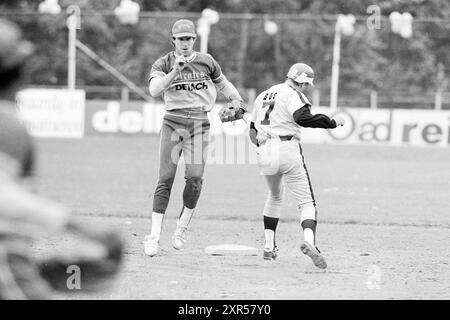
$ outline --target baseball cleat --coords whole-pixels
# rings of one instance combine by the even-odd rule
[[[186,231],[187,231],[187,227],[177,227],[175,232],[172,238],[172,244],[175,249],[178,250],[182,249],[184,245],[187,240]]]
[[[266,260],[275,260],[277,258],[277,254],[278,248],[276,247],[272,250],[268,250],[264,249],[263,254],[263,259]]]
[[[156,255],[158,251],[158,247],[159,239],[155,238],[157,237],[152,237],[151,235],[147,235],[144,240],[143,242],[144,246],[144,250],[145,254],[151,257],[155,256]]]
[[[317,247],[315,247],[305,240],[300,247],[302,253],[306,255],[311,258],[315,266],[321,269],[326,269],[327,265],[325,260],[323,256],[321,254]]]

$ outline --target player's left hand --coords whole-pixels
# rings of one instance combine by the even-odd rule
[[[219,111],[219,116],[222,122],[229,122],[237,120],[242,119],[247,109],[246,105],[241,101],[237,100],[233,100],[225,106]]]

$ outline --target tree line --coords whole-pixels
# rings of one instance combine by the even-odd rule
[[[253,88],[260,90],[282,80],[290,65],[299,61],[310,64],[316,71],[316,87],[327,96],[330,85],[335,20],[326,19],[273,19],[273,14],[325,15],[338,14],[368,15],[367,7],[375,3],[384,17],[393,11],[410,12],[414,17],[412,38],[404,39],[390,31],[390,24],[385,18],[381,22],[380,29],[369,29],[364,21],[356,21],[354,35],[341,38],[340,93],[358,100],[374,90],[387,97],[400,94],[413,96],[430,95],[444,82],[450,70],[450,3],[446,0],[413,1],[393,0],[380,1],[342,0],[335,1],[313,0],[201,0],[197,1],[177,0],[134,0],[141,5],[141,11],[152,11],[160,14],[141,18],[137,25],[123,25],[111,14],[88,14],[96,11],[111,12],[121,1],[62,0],[58,2],[63,9],[72,4],[78,4],[82,11],[82,24],[77,36],[80,40],[139,86],[146,86],[148,74],[152,63],[159,57],[172,49],[169,39],[171,26],[179,17],[181,12],[187,12],[194,17],[205,8],[211,8],[221,13],[243,13],[266,14],[254,19],[221,18],[219,22],[211,27],[209,39],[209,51],[219,62],[228,78],[242,88]],[[60,86],[67,84],[67,38],[66,15],[51,16],[34,14],[19,14],[23,12],[36,12],[39,2],[28,0],[3,0],[0,5],[0,13],[9,12],[8,18],[15,21],[22,27],[25,37],[36,44],[36,53],[29,62],[30,66],[29,83]],[[118,81],[87,57],[79,53],[77,59],[77,85],[118,85]],[[268,18],[278,24],[278,33],[272,36],[264,32],[264,23]],[[440,18],[431,22],[430,17]],[[199,39],[195,48],[199,50]]]

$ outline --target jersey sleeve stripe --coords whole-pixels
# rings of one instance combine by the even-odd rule
[[[309,102],[300,92],[296,91],[296,92],[298,95],[300,99],[304,105],[312,105]]]

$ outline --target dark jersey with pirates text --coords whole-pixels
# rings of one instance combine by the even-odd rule
[[[214,105],[217,97],[217,92],[214,84],[219,83],[222,79],[222,72],[220,67],[216,60],[211,55],[195,52],[189,59],[187,64],[171,84],[168,89],[163,92],[162,97],[166,106],[166,110],[171,110],[187,108],[201,108],[206,111],[210,111]],[[175,52],[170,52],[156,61],[152,66],[150,74],[149,81],[153,78],[163,76],[167,74],[172,70],[175,60]]]

